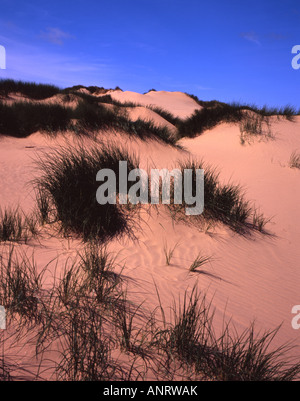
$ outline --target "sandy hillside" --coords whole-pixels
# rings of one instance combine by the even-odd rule
[[[216,310],[216,331],[222,327],[224,312],[227,319],[231,319],[238,329],[245,329],[254,319],[259,329],[273,329],[282,323],[282,327],[275,341],[276,345],[293,339],[300,346],[300,333],[291,327],[291,307],[300,303],[299,247],[300,239],[299,220],[300,180],[300,170],[289,168],[289,159],[292,152],[300,149],[300,116],[293,122],[273,118],[271,127],[274,138],[261,141],[255,139],[250,143],[241,144],[239,126],[232,124],[223,124],[192,139],[182,139],[179,143],[183,149],[178,149],[156,141],[146,142],[115,133],[108,138],[104,133],[102,139],[124,144],[131,150],[139,154],[144,168],[151,166],[166,168],[175,167],[178,160],[193,156],[217,168],[222,182],[231,182],[239,184],[243,187],[246,199],[254,203],[260,212],[272,220],[266,226],[268,234],[263,234],[256,231],[246,236],[240,235],[223,226],[195,228],[182,223],[174,223],[166,211],[148,213],[146,207],[142,214],[136,241],[126,238],[120,241],[114,240],[109,243],[109,250],[117,254],[120,261],[125,265],[123,273],[127,279],[131,301],[138,303],[143,302],[149,310],[154,310],[158,304],[154,283],[156,284],[164,306],[171,306],[173,300],[183,296],[185,290],[191,291],[194,285],[207,294]],[[27,213],[34,208],[34,198],[31,180],[40,173],[35,168],[34,160],[54,148],[71,141],[72,134],[51,139],[40,133],[36,133],[25,139],[0,138],[0,206],[19,206]],[[201,109],[191,98],[180,92],[150,92],[144,95],[131,92],[113,91],[110,96],[121,102],[129,101],[144,105],[154,105],[164,108],[180,118],[186,118],[196,109]],[[34,240],[23,246],[29,253],[34,252],[37,263],[41,268],[58,255],[61,264],[69,255],[74,256],[81,246],[79,242],[43,235],[38,241]],[[127,111],[133,120],[140,118],[151,120],[160,125],[172,126],[155,113],[143,106]],[[189,267],[199,252],[206,256],[211,256],[211,260],[195,273],[189,272]],[[164,246],[171,248],[177,245],[170,265],[166,265]]]
[[[170,112],[174,115],[178,117],[183,119],[191,115],[195,109],[202,109],[195,101],[185,94],[181,92],[152,91],[145,94],[141,94],[133,92],[127,91],[123,92],[123,91],[118,90],[116,91],[110,91],[106,93],[109,94],[116,100],[120,102],[132,102],[141,105],[153,106],[160,107]]]

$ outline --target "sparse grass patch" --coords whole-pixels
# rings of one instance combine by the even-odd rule
[[[41,224],[42,225],[47,224],[51,222],[51,210],[48,197],[46,193],[40,188],[37,188],[36,198],[37,204],[37,209],[39,216],[39,220]]]
[[[0,241],[20,241],[24,236],[24,221],[23,216],[19,213],[17,209],[13,210],[5,209],[4,211],[0,210]]]
[[[220,381],[291,381],[299,378],[300,368],[300,363],[293,363],[293,358],[287,356],[293,347],[287,343],[276,348],[273,344],[273,340],[278,332],[279,328],[261,333],[256,331],[253,324],[242,332],[238,334],[233,325],[228,324],[225,328],[220,336],[215,338],[214,345],[211,350],[211,354],[208,355],[207,372],[210,377],[214,377]]]
[[[195,287],[189,297],[186,292],[182,303],[174,304],[173,311],[173,322],[164,332],[165,344],[160,346],[165,348],[166,352],[180,359],[185,366],[194,367],[195,373],[202,374],[202,377],[214,380],[229,381],[288,381],[298,378],[300,373],[300,363],[293,363],[287,355],[291,348],[288,343],[275,349],[272,342],[279,329],[268,331],[262,334],[256,332],[253,324],[242,333],[237,333],[232,324],[227,324],[220,334],[216,334],[213,327],[214,321],[214,313],[211,307],[211,303],[207,303],[206,298],[200,296]]]
[[[181,379],[185,379],[254,381],[263,380],[293,380],[299,377],[300,363],[292,363],[286,353],[293,348],[286,344],[274,349],[272,342],[278,330],[262,333],[256,333],[253,325],[239,334],[231,324],[226,324],[217,335],[214,328],[214,312],[211,305],[194,287],[190,293],[185,292],[183,301],[175,302],[171,310],[170,322],[166,320],[166,314],[160,302],[160,307],[150,314],[140,306],[135,305],[129,301],[118,274],[114,272],[115,260],[103,247],[94,243],[86,246],[78,259],[66,264],[65,269],[59,279],[54,281],[53,288],[42,289],[45,268],[38,275],[35,263],[24,255],[14,255],[12,249],[6,258],[0,255],[0,303],[6,307],[10,318],[19,324],[19,331],[23,334],[17,337],[16,347],[22,345],[24,336],[30,337],[36,344],[36,356],[41,366],[49,346],[53,346],[49,352],[56,351],[54,361],[46,357],[47,369],[52,368],[52,378],[59,380],[79,381],[102,380],[146,380],[148,373],[160,380],[166,379],[174,380],[174,374],[180,369]],[[102,276],[101,281],[103,288],[108,284],[109,292],[101,291],[105,299],[97,297],[94,284],[98,274]],[[160,309],[162,321],[158,320],[157,313]],[[3,377],[0,369],[0,380],[5,378],[3,370]],[[111,298],[108,308],[107,296]],[[110,284],[119,282],[116,287]]]
[[[256,209],[254,209],[252,217],[252,224],[253,228],[258,230],[260,232],[264,232],[264,229],[267,223],[272,219],[264,217],[265,216]]]
[[[7,366],[7,365],[4,360],[0,359],[0,382],[12,381],[12,378],[10,372],[10,366]],[[0,345],[1,347],[3,346],[0,341]]]
[[[74,308],[69,308],[63,316],[62,326],[62,350],[60,360],[56,368],[56,375],[58,380],[69,381],[96,381],[111,380],[117,377],[117,363],[114,362],[111,356],[111,350],[113,343],[110,335],[104,330],[104,323],[105,319],[98,309],[96,304],[89,299],[81,299],[81,302]]]
[[[78,265],[74,261],[70,266],[66,263],[60,277],[59,282],[55,289],[56,296],[61,307],[71,308],[78,306],[78,300],[83,296],[87,294],[86,290],[85,279],[82,274],[82,271]]]
[[[120,328],[118,323],[121,316],[126,315],[125,319],[130,319],[130,312],[124,304],[128,301],[124,298],[121,275],[115,272],[116,260],[104,247],[92,241],[78,254],[79,258],[65,266],[63,273],[53,290],[54,298],[59,300],[49,323],[44,322],[43,335],[39,342],[40,353],[47,348],[49,342],[57,341],[60,345],[59,357],[54,374],[55,378],[59,380],[85,381],[96,380],[129,380],[132,373],[132,368],[125,368],[112,356],[112,352],[120,342],[120,338],[116,336],[116,331]]]
[[[164,253],[165,257],[166,265],[170,265],[176,248],[177,248],[178,244],[178,242],[171,248],[169,248],[166,242],[164,245]]]
[[[111,255],[104,246],[100,246],[94,243],[89,243],[87,247],[80,255],[80,261],[79,266],[86,275],[86,280],[85,284],[89,292],[94,292],[95,295],[98,302],[105,304],[108,306],[114,303],[115,300],[120,292],[122,279],[121,278],[121,273],[115,273],[116,258]]]
[[[252,138],[257,137],[261,139],[269,139],[273,137],[271,130],[270,125],[268,118],[260,114],[249,113],[245,113],[244,118],[240,123],[240,140],[243,146],[247,140],[248,144]]]
[[[13,248],[11,248],[6,258],[4,255],[0,257],[0,304],[4,306],[9,317],[11,317],[17,313],[22,318],[30,320],[38,318],[37,307],[38,309],[38,297],[42,287],[42,281],[44,273],[43,269],[39,274],[34,261],[29,259],[26,254],[16,253]]]
[[[300,169],[300,153],[295,151],[291,154],[290,158],[289,163],[290,168],[295,168]]]
[[[27,216],[23,213],[17,208],[14,209],[10,208],[3,209],[5,210],[0,209],[0,241],[9,241],[18,242],[22,241],[26,242],[30,237],[34,237],[38,233],[37,226],[37,221],[34,215]]]

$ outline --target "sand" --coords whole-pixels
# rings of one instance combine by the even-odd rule
[[[250,200],[270,221],[266,227],[268,235],[255,232],[248,236],[242,236],[221,225],[207,231],[181,223],[175,224],[166,212],[143,212],[136,242],[126,237],[122,241],[112,240],[108,246],[110,251],[117,254],[124,267],[123,273],[128,281],[128,291],[131,300],[137,304],[141,302],[151,311],[158,306],[155,284],[158,289],[163,305],[170,308],[174,299],[182,296],[186,290],[190,292],[194,285],[211,299],[216,312],[215,329],[221,330],[224,316],[232,321],[238,330],[247,328],[254,319],[258,329],[265,330],[273,329],[282,324],[274,346],[292,340],[300,346],[300,332],[292,328],[292,307],[300,303],[299,245],[300,241],[300,212],[299,208],[300,192],[300,170],[289,168],[289,159],[292,152],[300,149],[300,116],[293,122],[273,118],[271,127],[274,138],[261,141],[254,139],[251,144],[240,144],[240,128],[233,124],[222,124],[193,139],[181,139],[182,150],[155,141],[143,142],[116,132],[109,140],[124,144],[140,155],[143,167],[155,166],[162,168],[173,168],[179,159],[193,156],[217,168],[220,173],[220,181],[237,183],[243,187],[246,199]],[[20,205],[25,212],[33,210],[34,204],[32,180],[39,174],[34,165],[35,158],[70,140],[71,135],[54,139],[49,138],[37,132],[26,139],[0,138],[0,207]],[[181,92],[153,92],[143,95],[132,92],[113,91],[111,97],[122,102],[128,101],[146,105],[152,104],[166,109],[182,119],[190,115],[201,107]],[[68,256],[75,256],[80,246],[78,241],[44,236],[38,241],[34,240],[23,248],[34,253],[37,264],[42,267],[58,255],[61,267]],[[129,110],[130,117],[134,120],[138,118],[152,119],[158,125],[171,125],[155,113],[144,107]],[[189,267],[199,252],[213,258],[196,273],[189,272]],[[170,265],[166,265],[164,245],[171,248],[177,245]],[[299,349],[292,354],[299,357]]]

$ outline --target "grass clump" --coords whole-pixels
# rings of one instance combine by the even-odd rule
[[[209,108],[204,108],[200,110],[195,110],[191,117],[183,121],[178,124],[178,134],[179,138],[186,137],[192,138],[203,133],[204,131],[212,128],[218,124],[222,122],[238,122],[242,120],[243,114],[240,108],[235,107],[230,105],[219,105],[215,107]]]
[[[268,139],[273,138],[268,118],[260,114],[252,113],[245,113],[243,119],[240,123],[240,141],[243,146],[247,140],[249,144],[251,138],[258,137],[261,139]]]
[[[63,234],[73,233],[80,235],[86,240],[90,238],[96,238],[103,241],[122,234],[131,232],[130,221],[134,208],[129,209],[126,205],[110,204],[100,205],[96,199],[96,193],[100,184],[96,182],[96,175],[100,169],[110,169],[114,171],[119,183],[119,161],[127,161],[128,171],[138,168],[139,162],[135,156],[129,155],[127,151],[116,146],[108,148],[104,145],[100,147],[95,147],[88,150],[83,147],[57,150],[52,154],[38,161],[38,165],[44,174],[36,183],[38,190],[38,202],[41,193],[47,197],[51,210],[55,211],[54,221],[60,221]],[[117,196],[119,190],[117,185]]]
[[[10,208],[3,209],[5,210],[0,209],[0,241],[10,241],[14,242],[27,241],[31,236],[35,236],[37,233],[37,221],[34,215],[28,216],[25,215],[17,208],[14,209]]]
[[[113,363],[111,356],[111,350],[112,344],[109,337],[104,330],[104,319],[97,309],[95,304],[88,300],[83,300],[80,306],[68,310],[64,318],[63,336],[64,340],[60,360],[56,368],[56,375],[58,380],[69,381],[99,381],[112,380],[116,375],[117,365]]]
[[[169,131],[167,127],[159,127],[152,122],[139,119],[135,121],[131,121],[127,116],[125,112],[123,112],[121,108],[115,107],[112,111],[98,102],[90,101],[83,101],[85,102],[80,102],[74,112],[74,117],[78,120],[77,125],[83,133],[89,133],[95,130],[105,130],[112,129],[122,131],[128,134],[128,135],[137,137],[143,140],[152,139],[160,140],[166,143],[174,145],[175,143],[175,139]]]
[[[38,274],[37,267],[32,259],[32,261],[24,254],[16,254],[13,247],[8,252],[7,260],[5,260],[5,256],[0,256],[0,304],[4,306],[9,316],[15,315],[16,313],[21,317],[27,319],[38,319],[38,315],[37,311],[38,305],[38,299],[42,286],[42,282],[44,271],[44,269]]]
[[[181,121],[181,120],[168,111],[160,107],[154,106],[145,106],[148,108],[153,111],[159,115],[167,121],[175,126],[177,126]]]
[[[226,103],[213,100],[213,101],[200,101],[197,96],[188,94],[186,94],[190,97],[198,104],[203,107],[201,110],[196,110],[191,117],[181,122],[177,123],[179,138],[186,137],[194,137],[201,134],[206,130],[210,129],[222,122],[236,123],[240,122],[243,131],[254,135],[262,134],[262,123],[267,122],[267,118],[273,116],[283,117],[292,121],[294,116],[300,113],[295,110],[295,108],[289,105],[280,108],[264,106],[261,109],[254,105],[241,104],[236,102]],[[251,115],[249,112],[255,113],[256,117]],[[242,137],[242,143],[244,143],[244,138]]]
[[[111,127],[116,126],[118,122],[118,114],[108,109],[102,105],[93,103],[89,101],[80,102],[74,112],[74,118],[78,119],[78,122],[81,127],[88,130],[101,129],[107,129]]]
[[[40,130],[42,131],[55,132],[59,130],[63,131],[67,129],[70,121],[71,114],[71,110],[60,105],[35,104],[26,102],[17,102],[11,105],[4,104],[3,102],[0,102],[0,134],[21,138],[26,137],[35,132]]]
[[[86,284],[89,291],[94,293],[98,302],[104,303],[109,306],[111,300],[113,300],[120,287],[121,281],[121,274],[115,273],[116,258],[110,255],[105,247],[100,247],[94,243],[90,243],[88,247],[80,255],[80,268],[86,273]]]
[[[198,268],[204,265],[211,260],[211,257],[207,256],[203,256],[201,253],[199,253],[190,266],[189,270],[192,272],[198,271],[197,270]]]
[[[264,232],[264,229],[267,223],[272,219],[264,217],[265,216],[256,209],[255,208],[252,214],[252,227],[260,232]]]
[[[193,221],[196,223],[201,220],[211,221],[219,221],[227,225],[234,230],[238,231],[246,229],[247,220],[251,214],[252,209],[249,204],[244,198],[241,188],[239,186],[231,184],[221,185],[219,182],[218,175],[215,170],[208,166],[205,166],[203,162],[197,162],[192,160],[181,163],[180,167],[183,176],[185,168],[192,170],[192,195],[195,196],[196,186],[196,169],[204,169],[204,210],[201,216],[193,216]],[[184,201],[182,205],[176,205],[172,204],[170,209],[175,219],[184,219],[187,217],[183,215],[185,206],[187,206]]]
[[[0,79],[0,95],[6,97],[12,93],[20,93],[25,96],[31,99],[37,100],[41,100],[46,99],[60,93],[60,88],[54,85],[48,84],[39,84],[32,82],[15,81],[11,79]]]

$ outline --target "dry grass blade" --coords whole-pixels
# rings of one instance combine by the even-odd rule
[[[192,272],[195,272],[197,268],[198,268],[204,265],[210,261],[211,261],[212,258],[209,256],[204,256],[199,253],[190,266],[189,270]]]
[[[289,163],[290,168],[295,168],[300,169],[300,153],[295,151],[291,154],[290,158]]]

